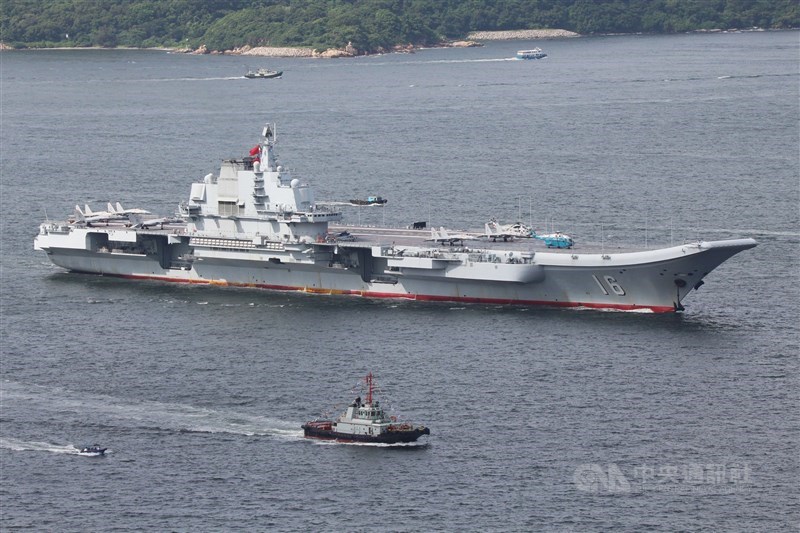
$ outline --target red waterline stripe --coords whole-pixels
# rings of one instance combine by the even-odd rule
[[[102,274],[105,276],[141,280],[151,280],[178,283],[239,287],[281,291],[305,292],[314,294],[335,295],[355,295],[369,298],[392,299],[401,299],[423,301],[502,305],[524,305],[565,308],[574,308],[583,307],[592,309],[629,311],[648,310],[654,313],[670,313],[675,312],[674,306],[653,306],[630,304],[614,304],[529,300],[521,300],[494,298],[457,297],[434,295],[386,293],[355,290],[323,289],[308,287],[289,286],[249,283],[237,283],[222,281],[216,281],[179,279],[157,276],[110,274]]]

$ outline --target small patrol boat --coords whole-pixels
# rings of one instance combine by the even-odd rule
[[[244,76],[249,79],[264,79],[277,78],[282,76],[283,72],[281,71],[276,71],[263,68],[254,71],[250,69]]]
[[[316,420],[308,422],[302,425],[305,437],[346,442],[356,442],[394,444],[414,442],[422,436],[431,434],[429,428],[422,426],[414,426],[409,423],[397,423],[394,417],[390,417],[386,415],[379,401],[373,399],[374,387],[373,375],[370,373],[366,376],[367,394],[365,401],[358,397],[349,405],[346,411],[335,420]]]
[[[380,196],[369,196],[366,200],[362,199],[353,199],[349,200],[350,204],[358,206],[371,205],[384,205],[387,203],[387,199],[385,199]]]
[[[81,448],[79,454],[87,456],[100,456],[105,454],[107,448],[104,448],[97,444],[88,445]]]

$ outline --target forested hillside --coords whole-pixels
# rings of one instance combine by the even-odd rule
[[[244,45],[259,46],[307,46],[319,48],[338,48],[350,43],[358,50],[367,52],[390,48],[399,44],[432,45],[447,39],[463,38],[469,31],[550,28],[568,29],[582,34],[601,33],[663,33],[722,28],[787,28],[800,26],[800,9],[796,0],[45,0],[3,0],[0,6],[0,41],[14,47],[81,46],[178,47],[197,47],[204,43],[209,50],[225,50]]]

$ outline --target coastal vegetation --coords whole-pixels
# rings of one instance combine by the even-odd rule
[[[584,34],[607,33],[665,33],[734,28],[795,28],[800,26],[800,9],[796,0],[47,0],[3,0],[0,28],[0,40],[10,47],[153,47],[196,48],[204,45],[207,50],[223,51],[243,46],[342,48],[349,44],[361,53],[389,50],[398,45],[430,46],[446,40],[459,39],[474,31],[558,28]]]

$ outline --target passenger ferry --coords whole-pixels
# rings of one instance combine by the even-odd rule
[[[547,57],[547,54],[543,52],[539,47],[534,49],[526,50],[519,50],[516,55],[516,59],[541,59]]]

